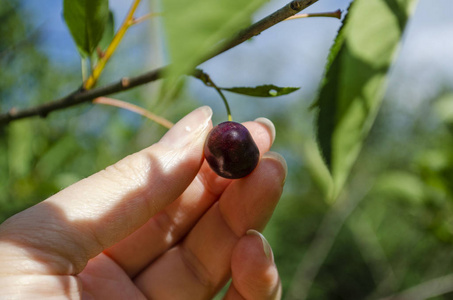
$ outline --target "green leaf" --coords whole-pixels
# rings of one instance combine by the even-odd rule
[[[323,86],[316,104],[318,108],[317,129],[317,135],[320,148],[326,163],[330,169],[334,182],[334,197],[340,191],[360,151],[362,145],[374,121],[384,94],[389,68],[393,61],[407,22],[417,1],[413,0],[355,0],[350,7],[348,15],[330,54],[328,66]]]
[[[208,55],[213,52],[220,46],[220,42],[231,37],[241,29],[245,28],[249,24],[252,14],[264,3],[269,0],[252,0],[248,1],[238,0],[194,0],[188,3],[178,0],[163,0],[164,22],[170,57],[172,64],[171,75],[178,75],[184,74],[195,67]]]
[[[115,27],[114,17],[113,13],[110,9],[108,16],[108,19],[105,27],[103,35],[98,45],[101,49],[102,50],[106,50],[107,48],[110,44],[115,34],[114,25]]]
[[[280,87],[273,85],[260,85],[262,86],[250,87],[242,87],[224,88],[220,88],[220,89],[231,92],[244,95],[258,97],[275,97],[289,94],[296,91],[300,89],[296,87]]]
[[[63,7],[63,15],[66,23],[77,46],[81,55],[86,57],[91,55],[100,41],[103,35],[105,27],[108,21],[109,13],[109,4],[108,0],[64,0]]]

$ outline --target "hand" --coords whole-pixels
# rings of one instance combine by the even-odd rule
[[[273,125],[264,119],[244,124],[250,131],[263,155],[256,169],[247,177],[237,180],[229,180],[217,176],[203,160],[203,143],[211,127],[211,108],[203,107],[192,112],[175,125],[159,142],[63,190],[44,201],[10,218],[0,226],[0,294],[9,299],[28,299],[48,297],[78,299],[210,299],[233,277],[225,299],[279,299],[281,293],[280,282],[270,246],[255,230],[262,230],[269,219],[280,197],[286,172],[286,164],[281,156],[268,151],[275,135]]]

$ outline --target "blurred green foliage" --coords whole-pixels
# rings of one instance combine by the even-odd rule
[[[395,102],[388,98],[384,100],[383,108],[358,160],[354,167],[343,195],[352,203],[358,204],[344,222],[331,222],[330,227],[323,231],[319,229],[321,224],[332,219],[332,215],[341,218],[341,213],[335,210],[335,206],[325,202],[322,187],[312,170],[313,166],[306,161],[309,157],[300,151],[300,144],[312,142],[308,140],[295,142],[307,129],[296,120],[310,117],[300,113],[307,109],[301,105],[294,109],[292,115],[273,120],[277,125],[276,150],[286,154],[290,170],[284,195],[265,233],[273,247],[282,278],[284,290],[288,292],[294,286],[301,285],[307,274],[297,273],[301,268],[313,265],[313,261],[305,261],[309,247],[314,247],[315,251],[323,251],[326,243],[333,242],[306,299],[379,299],[431,279],[450,274],[453,269],[453,257],[451,253],[453,245],[453,200],[452,193],[453,171],[451,119],[445,117],[445,109],[440,111],[437,107],[453,100],[451,92],[428,99],[418,114],[395,111]],[[395,118],[409,123],[404,127],[394,127],[390,121]],[[296,292],[285,299],[301,299],[301,295]],[[433,299],[449,299],[453,295],[447,294]],[[355,191],[365,190],[357,196]],[[338,226],[342,226],[335,235]]]
[[[310,276],[310,268],[319,263],[319,272],[315,273],[307,299],[378,299],[451,273],[453,269],[453,162],[453,93],[450,87],[429,99],[415,112],[401,112],[395,107],[396,99],[387,97],[348,181],[340,197],[345,204],[327,202],[329,176],[317,150],[313,135],[313,112],[309,110],[307,102],[293,103],[286,112],[276,112],[271,117],[277,128],[277,138],[273,149],[283,154],[288,161],[289,171],[284,194],[265,233],[274,250],[275,259],[281,275],[285,298],[303,299],[297,288]],[[133,114],[113,108],[88,105],[50,114],[46,119],[34,118],[18,121],[0,129],[0,221],[44,199],[65,187],[158,140],[166,130]],[[41,32],[27,23],[29,11],[12,1],[6,1],[0,8],[0,112],[15,107],[26,107],[54,99],[71,91],[80,85],[80,74],[71,69],[52,64],[46,55],[37,48]],[[165,111],[165,116],[175,121],[199,104],[182,88],[173,108]],[[144,107],[150,107],[147,99],[138,89],[121,95]],[[433,289],[433,299],[451,299],[453,294],[436,295]],[[326,250],[326,256],[310,256],[307,260],[307,253],[319,254]]]

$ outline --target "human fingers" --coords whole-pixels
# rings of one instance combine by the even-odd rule
[[[35,262],[27,267],[26,272],[61,274],[77,274],[83,269],[87,261],[115,243],[121,240],[144,224],[151,217],[179,196],[193,180],[200,168],[203,158],[203,144],[208,131],[211,127],[212,110],[208,107],[202,107],[189,114],[174,126],[159,142],[148,148],[127,157],[115,164],[65,189],[37,205],[7,220],[0,228],[0,235],[2,255],[8,253],[15,257],[19,255],[24,256],[26,260]],[[13,268],[19,267],[12,264],[5,264]]]
[[[231,181],[216,175],[205,161],[199,173],[183,194],[177,199],[156,215],[138,230],[120,242],[105,251],[104,252],[123,268],[129,276],[133,277],[149,264],[181,239],[195,224],[199,219],[213,204]],[[248,122],[244,123],[250,132],[258,147],[261,153],[266,153],[270,148],[275,138],[275,128],[271,121],[262,117],[252,122]]]
[[[218,202],[214,203],[180,244],[166,252],[135,278],[135,283],[148,298],[165,299],[188,299],[192,296],[198,299],[210,299],[225,284],[230,275],[231,257],[233,249],[239,239],[251,228],[262,229],[269,219],[282,192],[284,179],[286,175],[286,164],[281,156],[275,153],[269,152],[264,155],[254,172],[242,179],[231,182],[221,196]]]
[[[262,234],[254,230],[249,230],[246,235],[240,239],[234,248],[231,260],[232,282],[224,298],[226,300],[254,299],[271,300],[277,300],[281,298],[281,285],[277,269],[273,259],[273,255],[271,247]]]

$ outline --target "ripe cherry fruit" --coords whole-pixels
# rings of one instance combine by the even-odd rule
[[[211,168],[220,176],[231,179],[235,179],[245,177],[253,171],[257,165],[259,160],[259,150],[248,130],[243,125],[231,121],[227,121],[215,126],[208,134],[204,147],[204,154],[207,161]]]

